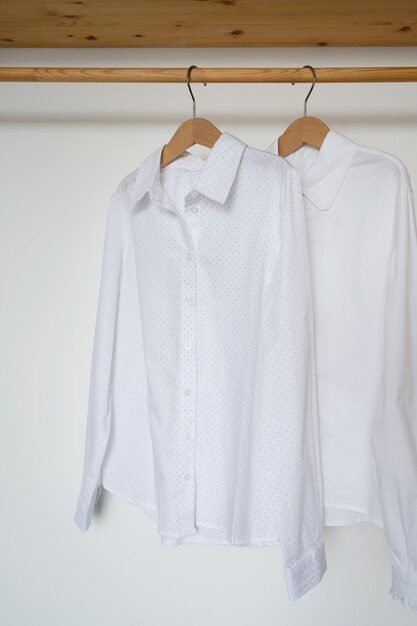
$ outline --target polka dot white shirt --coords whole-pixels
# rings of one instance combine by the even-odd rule
[[[95,505],[103,488],[138,506],[155,521],[163,545],[172,546],[193,542],[239,546],[281,545],[289,598],[293,601],[319,582],[325,570],[321,470],[319,458],[311,288],[306,229],[301,187],[296,169],[280,156],[252,148],[227,132],[222,134],[205,160],[188,152],[160,169],[161,146],[121,181],[109,200],[92,362],[83,476],[74,520],[82,531],[89,529]]]

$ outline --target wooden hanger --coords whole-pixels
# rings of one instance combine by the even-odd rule
[[[161,154],[161,161],[160,166],[163,167],[181,155],[192,146],[196,144],[211,148],[213,147],[215,143],[222,133],[216,126],[206,119],[196,117],[196,108],[195,99],[189,83],[191,70],[197,66],[193,65],[188,68],[186,77],[187,85],[191,95],[193,103],[193,118],[187,120],[180,125],[169,141],[164,147]]]
[[[314,87],[316,82],[316,74],[313,67],[306,65],[305,67],[309,67],[313,73],[313,82],[304,102],[304,116],[297,119],[290,124],[278,140],[278,154],[284,157],[293,152],[304,144],[311,145],[320,148],[326,136],[330,129],[323,121],[315,117],[307,116],[307,102]]]

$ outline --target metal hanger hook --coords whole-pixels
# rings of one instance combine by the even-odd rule
[[[313,81],[310,89],[304,101],[304,116],[308,115],[307,114],[307,102],[313,90],[316,83],[316,73],[313,67],[309,65],[306,65],[302,67],[305,68],[310,68],[313,74]]]
[[[195,65],[191,65],[187,70],[186,78],[187,86],[191,96],[193,104],[193,118],[197,117],[196,116],[196,101],[190,85],[190,78],[192,69],[197,68],[197,66]],[[204,86],[208,85],[206,84],[208,83],[203,83]]]

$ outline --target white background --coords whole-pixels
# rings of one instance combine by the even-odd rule
[[[279,546],[258,548],[200,545],[162,547],[153,522],[138,508],[105,492],[88,533],[82,533],[73,521],[82,468],[90,362],[100,274],[107,200],[119,181],[159,145],[167,142],[181,121],[192,115],[191,101],[185,84],[84,84],[0,83],[0,287],[1,291],[0,410],[1,527],[0,538],[0,622],[5,626],[330,626],[406,626],[417,623],[417,615],[388,597],[391,565],[383,531],[368,524],[326,530],[328,569],[320,585],[292,604],[287,599]],[[221,66],[292,66],[417,65],[417,50],[410,48],[117,49],[75,50],[43,49],[1,50],[0,66]],[[405,163],[417,188],[417,84],[316,84],[307,111],[356,141],[393,153]],[[265,149],[292,120],[302,114],[307,85],[196,84],[197,113],[256,147]]]

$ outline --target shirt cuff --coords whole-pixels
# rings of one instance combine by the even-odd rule
[[[90,526],[96,504],[101,494],[103,486],[100,482],[99,485],[92,491],[88,497],[86,497],[84,490],[81,491],[78,498],[74,519],[75,523],[82,532],[86,532]]]
[[[315,548],[302,558],[292,565],[285,567],[285,577],[287,588],[288,598],[292,601],[296,600],[319,583],[327,568],[327,564],[326,559],[324,543],[322,542]]]
[[[403,572],[394,566],[392,566],[392,585],[389,592],[391,597],[396,600],[400,600],[402,604],[405,608],[417,610],[417,572],[407,573]]]

